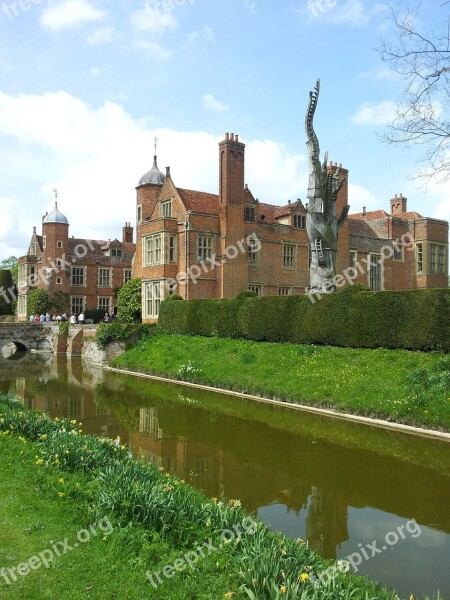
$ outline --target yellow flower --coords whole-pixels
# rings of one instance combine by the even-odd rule
[[[43,439],[47,439],[47,434],[41,434],[40,437],[40,439],[45,440]]]
[[[37,459],[35,464],[38,465],[42,465],[44,461],[42,460],[44,459],[39,458],[38,461]]]
[[[224,594],[224,597],[227,598],[232,598],[235,594],[232,592],[228,592]]]
[[[300,575],[300,579],[302,582],[303,583],[308,580],[309,580],[309,575],[307,573],[303,573]]]
[[[20,442],[25,443],[26,441],[26,439],[24,437],[20,436],[18,437],[20,438],[18,438]]]
[[[64,479],[62,478],[61,477],[58,481],[58,483],[63,484],[64,484]]]
[[[282,556],[286,556],[287,554],[287,553],[286,549],[283,549],[282,552]]]
[[[287,590],[286,586],[282,585],[284,586],[281,586],[280,591],[283,595],[284,594],[288,591]]]
[[[64,496],[64,492],[58,492],[58,495],[60,498]]]

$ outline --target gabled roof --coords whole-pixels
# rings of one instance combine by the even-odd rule
[[[179,188],[176,189],[187,209],[197,212],[215,215],[219,214],[220,207],[219,202],[219,196],[214,194]]]

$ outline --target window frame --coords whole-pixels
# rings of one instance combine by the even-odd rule
[[[86,281],[87,277],[86,276],[86,266],[72,266],[71,271],[71,287],[86,287],[87,283]],[[77,276],[75,276],[74,271],[78,270],[82,271],[82,276],[81,274],[82,282],[80,283],[75,283],[75,277],[81,277],[79,273]]]
[[[283,242],[283,252],[282,265],[283,269],[296,269],[296,248],[297,248],[296,244],[289,243],[287,242]],[[289,252],[286,251],[289,250]]]
[[[263,295],[263,284],[259,284],[251,283],[249,285],[249,290],[255,292],[257,295],[257,297],[262,297]]]
[[[70,308],[71,314],[80,314],[80,312],[85,312],[86,300],[86,296],[75,296],[71,295],[70,298]],[[77,308],[76,309],[76,305],[79,305],[80,303],[75,301],[79,301],[77,300],[81,300],[81,304],[82,305]],[[78,312],[78,308],[82,309]]]
[[[208,260],[212,258],[214,254],[214,236],[210,234],[197,234],[196,253],[196,259],[198,263]],[[207,243],[202,245],[202,241]]]
[[[98,271],[97,284],[99,288],[111,288],[112,286],[112,271],[111,267],[98,267]],[[104,271],[108,273],[107,280],[107,284],[103,283],[104,277],[106,276],[102,275],[102,271]]]
[[[256,220],[256,208],[254,205],[250,204],[245,204],[244,207],[244,222],[249,222],[254,223]]]
[[[369,253],[368,270],[368,282],[369,288],[373,291],[383,291],[384,287],[383,283],[383,259],[381,254],[377,253]],[[379,274],[373,275],[373,269],[379,270]],[[375,280],[379,280],[379,285],[374,286],[373,283]],[[372,261],[375,256],[378,259],[376,264]]]
[[[167,199],[165,200],[161,200],[160,203],[160,217],[163,218],[171,218],[173,217],[172,210],[172,199]]]

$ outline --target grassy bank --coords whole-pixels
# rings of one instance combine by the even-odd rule
[[[144,339],[113,362],[113,366],[140,372],[165,376],[263,396],[391,420],[407,424],[450,431],[450,357],[441,353],[429,353],[379,349],[359,349],[260,342],[243,340],[161,333]]]
[[[173,476],[131,459],[126,449],[110,441],[82,435],[74,422],[49,420],[40,413],[24,410],[19,403],[0,397],[0,475],[2,479],[2,538],[0,544],[0,568],[15,569],[17,581],[0,577],[0,597],[9,597],[15,600],[56,598],[76,600],[80,598],[130,600],[143,598],[168,599],[210,599],[231,598],[268,600],[301,598],[319,600],[346,599],[394,600],[396,596],[363,578],[349,574],[342,564],[325,560],[309,550],[303,540],[290,540],[255,522],[240,509],[238,501],[209,500],[204,495]],[[53,548],[56,540],[66,540],[72,550],[52,559],[50,567],[38,566],[36,561],[46,549]],[[163,582],[155,587],[145,580],[146,571],[158,582],[157,571]],[[195,568],[190,570],[189,558]]]

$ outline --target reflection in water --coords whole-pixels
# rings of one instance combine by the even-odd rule
[[[330,558],[342,558],[359,549],[358,545],[384,539],[385,534],[413,518],[421,525],[422,534],[415,539],[407,539],[360,566],[359,574],[367,574],[387,585],[395,585],[402,594],[436,593],[438,587],[445,598],[450,591],[447,558],[450,554],[450,447],[443,443],[316,417],[277,407],[256,404],[239,399],[110,373],[60,357],[29,356],[20,363],[0,362],[0,390],[15,393],[27,407],[45,411],[52,417],[66,417],[82,421],[85,432],[120,438],[132,446],[134,455],[168,470],[202,489],[212,497],[240,498],[244,506],[287,535],[308,539],[309,547]]]

